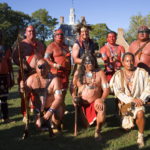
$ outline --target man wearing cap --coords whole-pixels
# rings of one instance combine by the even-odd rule
[[[9,122],[10,120],[9,121],[8,108],[8,103],[7,103],[9,88],[11,88],[12,87],[14,83],[13,72],[11,60],[11,51],[6,44],[4,44],[2,32],[0,29],[0,98],[1,104],[0,102],[1,108],[2,118],[5,123]]]
[[[24,75],[24,79],[21,79],[21,73],[19,70],[19,75],[18,82],[20,83],[21,80],[25,80],[24,81],[32,74],[35,73],[36,64],[39,59],[44,57],[44,55],[45,49],[43,44],[39,41],[36,38],[35,28],[31,25],[27,27],[25,33],[26,38],[24,39],[20,42],[15,45],[18,45],[14,48],[13,53],[13,61],[18,65],[20,65],[19,54],[20,52],[21,56],[21,59],[23,59],[23,65]],[[22,94],[21,95],[21,99],[22,97],[21,104],[22,112],[25,118],[26,115],[25,106],[25,101]]]
[[[44,58],[46,59],[51,66],[52,67],[51,71],[52,73],[57,75],[60,79],[62,86],[63,96],[63,100],[65,100],[65,96],[67,91],[69,81],[69,77],[71,70],[71,57],[69,49],[67,45],[65,45],[64,40],[64,34],[62,30],[60,29],[59,29],[55,31],[54,36],[54,41],[49,45],[48,46],[46,50]],[[63,109],[62,111],[64,111]]]
[[[124,47],[116,44],[117,34],[116,32],[112,31],[107,34],[107,42],[100,50],[101,55],[104,62],[105,68],[105,73],[107,77],[107,79],[109,82],[111,78],[114,73],[121,68],[122,65],[121,62],[122,57],[125,52],[125,51]]]
[[[135,65],[139,67],[144,68],[150,75],[150,40],[149,36],[150,32],[149,28],[146,26],[140,26],[138,29],[137,40],[133,41],[129,47],[129,50],[128,51],[134,54],[135,58]]]
[[[75,64],[81,64],[82,60],[82,58],[81,58],[83,54],[87,51],[88,51],[92,54],[94,54],[95,47],[94,42],[90,39],[89,34],[89,30],[90,32],[91,28],[88,24],[87,26],[86,23],[82,22],[81,23],[77,25],[77,32],[79,35],[78,39],[76,41],[73,46],[72,53],[73,60]]]

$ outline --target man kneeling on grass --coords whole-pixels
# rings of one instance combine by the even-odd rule
[[[75,105],[79,104],[81,107],[87,121],[88,125],[92,125],[96,119],[96,121],[95,138],[99,140],[101,139],[101,127],[105,120],[105,104],[104,102],[109,93],[109,89],[107,80],[105,75],[103,71],[99,68],[95,57],[89,53],[88,52],[84,54],[81,65],[77,71],[75,73],[73,80],[73,91],[72,95],[74,99],[73,104]],[[78,93],[76,93],[76,88],[78,88]],[[77,103],[76,99],[80,99],[79,103],[78,101]]]
[[[55,125],[57,129],[60,129],[63,114],[61,110],[62,106],[62,90],[60,89],[61,87],[59,79],[53,75],[49,72],[49,66],[46,60],[42,59],[41,59],[37,62],[36,69],[36,73],[30,76],[29,77],[26,81],[27,91],[32,91],[35,97],[33,103],[35,107],[36,117],[36,124],[37,128],[41,128],[42,126],[42,120],[50,122],[48,121],[50,121]],[[42,114],[42,118],[41,116]]]
[[[126,129],[130,129],[134,126],[133,122],[134,120],[132,119],[135,119],[138,129],[138,137],[137,142],[140,148],[144,146],[144,136],[143,138],[145,122],[144,115],[144,105],[150,94],[150,77],[146,71],[144,69],[140,68],[134,66],[134,55],[129,52],[125,53],[122,59],[123,69],[116,72],[113,76],[110,82],[110,86],[113,90],[115,94],[115,95],[120,101],[121,105],[120,109],[122,117],[122,127]]]

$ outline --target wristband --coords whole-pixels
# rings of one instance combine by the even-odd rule
[[[51,108],[50,108],[47,110],[53,114],[55,113],[55,110]]]

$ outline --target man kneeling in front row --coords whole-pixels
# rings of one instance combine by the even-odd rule
[[[144,69],[140,68],[134,66],[134,56],[132,53],[128,52],[126,53],[125,53],[122,59],[123,69],[116,72],[113,76],[110,82],[110,88],[112,88],[114,92],[116,97],[119,99],[122,104],[121,106],[121,110],[123,117],[122,123],[122,127],[128,129],[133,127],[133,119],[135,119],[138,129],[138,137],[137,142],[140,148],[144,146],[144,136],[143,138],[145,122],[144,113],[145,110],[144,105],[146,101],[150,94],[150,77],[146,71]],[[130,128],[129,126],[130,123]]]
[[[60,129],[60,127],[63,115],[62,110],[61,112],[62,106],[62,90],[60,89],[61,87],[59,79],[53,75],[49,72],[49,66],[45,59],[41,59],[37,62],[36,69],[36,73],[30,76],[29,77],[26,82],[27,90],[28,91],[32,91],[33,94],[35,98],[34,99],[33,103],[35,107],[35,112],[37,113],[36,120],[36,124],[37,128],[41,128],[42,124],[42,119],[43,118],[45,121],[51,120],[55,126],[59,129]],[[43,117],[41,118],[41,114],[43,111],[44,113]]]
[[[105,75],[103,71],[98,66],[96,59],[94,56],[87,52],[87,53],[84,54],[81,65],[77,71],[75,73],[73,80],[73,90],[74,88],[72,95],[74,99],[75,100],[77,97],[80,97],[80,102],[79,102],[86,119],[88,123],[88,125],[92,125],[96,119],[95,139],[100,140],[101,138],[101,129],[103,124],[105,120],[105,104],[104,102],[109,93],[109,89],[107,80]],[[77,88],[78,88],[78,92],[77,94],[75,90]],[[73,100],[73,104],[76,105],[75,101],[74,102]]]

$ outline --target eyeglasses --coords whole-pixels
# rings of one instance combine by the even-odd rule
[[[40,64],[39,66],[38,64],[38,69],[46,69],[46,64]]]

